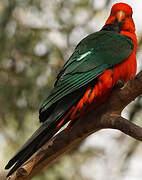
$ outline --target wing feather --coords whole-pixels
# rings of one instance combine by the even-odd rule
[[[120,33],[109,31],[100,31],[90,35],[85,38],[79,43],[75,49],[73,54],[72,55],[63,67],[57,77],[57,82],[56,80],[55,86],[50,95],[42,105],[40,109],[40,113],[47,110],[52,105],[61,99],[65,96],[71,93],[84,86],[85,86],[101,74],[105,69],[110,68],[120,63],[126,59],[131,53],[134,47],[133,42],[129,37],[118,34]]]

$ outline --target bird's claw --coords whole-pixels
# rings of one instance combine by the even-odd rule
[[[117,80],[115,87],[119,88],[123,88],[125,84],[126,83],[122,80]]]

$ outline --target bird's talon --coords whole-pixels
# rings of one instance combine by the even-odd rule
[[[121,80],[117,80],[115,87],[119,88],[123,88],[125,83],[125,82]]]

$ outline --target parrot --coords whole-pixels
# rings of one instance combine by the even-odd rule
[[[130,5],[120,2],[122,3],[116,3],[112,6],[110,14],[104,26],[100,30],[89,35],[82,39],[75,48],[73,53],[63,66],[58,74],[53,88],[50,94],[40,107],[39,114],[39,119],[42,124],[22,147],[8,163],[5,167],[5,169],[11,168],[7,176],[12,174],[25,162],[42,146],[47,142],[66,124],[68,124],[66,128],[67,132],[72,129],[75,122],[83,117],[88,113],[107,101],[108,98],[118,81],[126,82],[130,80],[135,76],[137,68],[136,56],[137,44],[137,37],[135,33],[135,25],[132,17],[133,11]]]

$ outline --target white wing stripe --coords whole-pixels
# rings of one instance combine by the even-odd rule
[[[85,53],[80,56],[77,60],[78,61],[82,60],[83,58],[92,53],[90,52],[92,51],[89,51]]]

